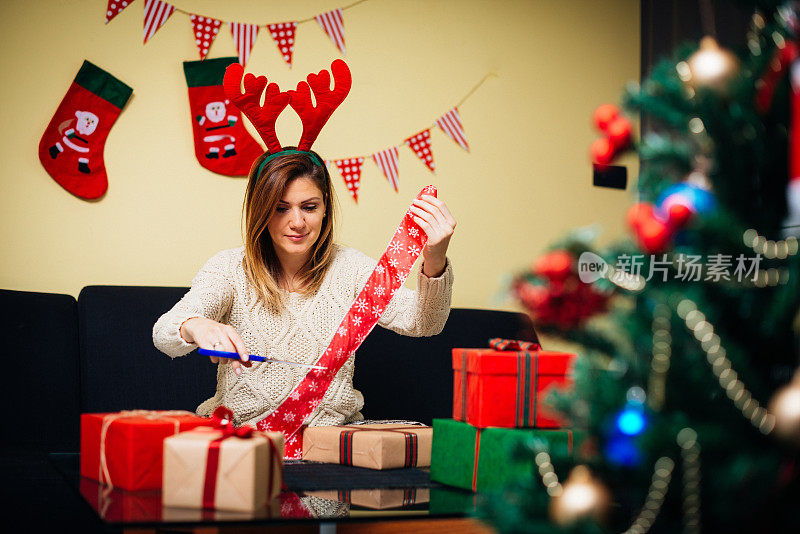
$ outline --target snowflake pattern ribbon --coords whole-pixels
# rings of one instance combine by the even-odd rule
[[[326,367],[326,369],[311,369],[303,379],[277,408],[257,423],[256,427],[262,431],[282,432],[286,438],[285,459],[300,459],[302,455],[302,433],[303,423],[319,405],[333,378],[347,360],[358,348],[376,324],[397,290],[404,282],[427,242],[427,236],[413,219],[413,214],[408,210],[370,277],[332,336],[332,340],[315,365]],[[417,198],[425,194],[437,196],[437,189],[430,185],[422,189]]]

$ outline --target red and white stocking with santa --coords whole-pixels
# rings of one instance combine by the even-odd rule
[[[249,134],[242,123],[240,110],[231,104],[225,97],[222,84],[225,71],[229,65],[238,61],[236,56],[206,60],[183,62],[184,71],[188,87],[191,118],[196,158],[201,165],[212,172],[228,176],[247,176],[254,160],[265,151]]]
[[[132,88],[88,61],[84,62],[46,129],[39,144],[39,159],[52,178],[69,192],[84,199],[97,199],[107,192],[108,182],[104,159],[104,146],[111,128],[132,94]]]

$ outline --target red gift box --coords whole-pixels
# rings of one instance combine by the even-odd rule
[[[81,475],[96,481],[128,490],[160,489],[162,485],[163,443],[164,439],[178,432],[209,424],[209,420],[185,411],[154,411],[136,410],[113,413],[90,413],[81,415]],[[103,455],[106,469],[103,469]]]
[[[538,344],[496,339],[489,342],[493,349],[470,349],[456,348],[452,350],[454,378],[453,418],[479,428],[494,427],[512,428],[516,427],[559,428],[567,425],[553,410],[549,409],[544,401],[550,387],[569,388],[572,382],[570,375],[575,354],[542,350]]]

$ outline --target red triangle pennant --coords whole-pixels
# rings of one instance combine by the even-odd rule
[[[208,17],[192,14],[189,16],[193,26],[193,32],[200,56],[201,61],[206,58],[210,47],[217,35],[219,31],[222,21]]]
[[[435,166],[432,153],[430,146],[430,129],[426,129],[408,138],[404,141],[418,157],[431,171],[435,173]]]
[[[157,32],[174,12],[176,8],[168,3],[161,0],[145,0],[143,28],[143,38],[145,43]]]
[[[295,34],[297,22],[280,23],[270,24],[267,26],[273,39],[276,43],[284,59],[291,68],[292,62],[292,58],[294,47]]]
[[[343,177],[348,190],[356,202],[358,201],[358,192],[360,185],[360,179],[364,157],[357,157],[357,158],[353,158],[338,160],[334,160],[335,163]]]
[[[118,0],[108,0],[105,22],[106,24],[114,18],[123,10],[135,0],[126,0],[122,1]]]
[[[469,148],[463,127],[457,107],[454,107],[436,121],[436,125],[443,131],[455,142],[468,152]]]
[[[239,63],[244,67],[249,59],[250,53],[259,31],[259,26],[255,24],[237,23],[231,22],[230,26],[235,46],[237,50],[239,58]]]
[[[398,159],[398,147],[391,147],[391,148],[378,152],[372,155],[372,158],[376,164],[397,193],[399,182]]]
[[[344,56],[345,52],[345,45],[342,10],[341,7],[337,9],[317,15],[315,18],[323,30]]]

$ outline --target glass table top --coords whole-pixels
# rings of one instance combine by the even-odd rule
[[[284,479],[293,491],[285,491],[265,506],[253,512],[239,512],[166,507],[161,504],[161,490],[128,491],[116,488],[112,489],[80,475],[80,456],[75,453],[51,453],[48,459],[105,523],[113,525],[136,525],[173,523],[190,524],[216,524],[283,522],[294,521],[390,520],[457,517],[464,517],[475,509],[475,494],[429,482],[428,473],[412,473],[415,485],[396,487],[366,488],[364,478],[358,479],[358,468],[336,466],[340,473],[336,489],[321,489],[326,484],[331,485],[329,473],[325,482],[320,481],[326,477],[314,477],[315,465],[301,462],[284,464]],[[368,474],[366,482],[375,481],[381,483],[381,477],[390,477],[398,473],[376,471]],[[331,466],[318,463],[320,473]],[[355,469],[352,476],[348,475],[350,469]]]

